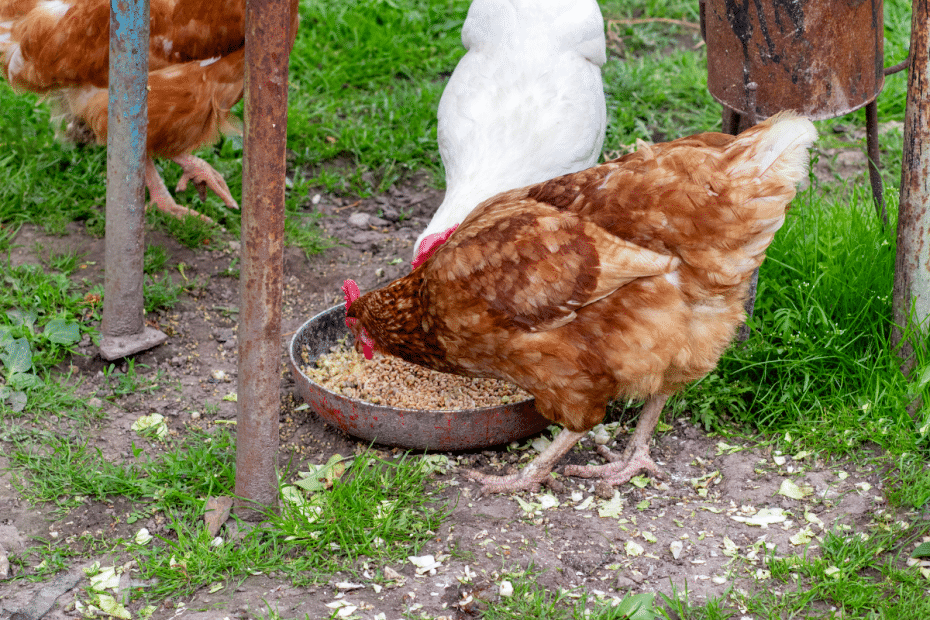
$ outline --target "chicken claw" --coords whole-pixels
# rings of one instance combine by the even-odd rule
[[[486,495],[492,493],[507,493],[521,491],[538,492],[542,483],[549,476],[549,472],[544,472],[540,475],[524,476],[522,470],[520,473],[504,476],[499,476],[484,474],[474,470],[466,470],[464,473],[467,478],[481,483],[480,495]]]
[[[661,480],[666,476],[655,463],[651,457],[648,444],[668,396],[657,394],[648,398],[640,414],[636,429],[623,454],[618,456],[603,446],[597,446],[598,453],[610,462],[606,465],[594,466],[566,466],[564,474],[586,478],[599,477],[612,486],[624,484],[640,471],[648,471]]]
[[[189,181],[193,181],[202,201],[206,199],[206,191],[208,187],[230,208],[239,210],[239,206],[232,196],[225,179],[215,169],[202,159],[190,154],[183,154],[171,159],[182,167],[183,173],[174,191],[185,191]]]
[[[158,209],[175,217],[182,219],[188,215],[196,216],[211,225],[216,224],[211,218],[187,207],[177,204],[169,192],[157,170],[151,157],[147,157],[145,164],[145,180],[149,193],[150,202],[155,205]]]
[[[611,486],[617,486],[627,483],[636,474],[642,471],[649,471],[655,478],[663,479],[667,477],[650,456],[648,446],[637,446],[630,457],[625,458],[612,452],[604,446],[597,446],[597,452],[610,462],[604,465],[579,466],[573,465],[566,466],[564,474],[586,478],[598,477]]]
[[[523,490],[534,492],[539,491],[540,485],[547,481],[555,463],[571,449],[585,434],[563,429],[542,453],[522,469],[519,473],[506,476],[495,476],[466,469],[465,474],[468,478],[482,483],[480,494],[513,492]]]

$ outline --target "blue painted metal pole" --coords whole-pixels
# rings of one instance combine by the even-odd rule
[[[283,293],[283,263],[285,160],[287,113],[287,76],[291,14],[288,0],[247,0],[245,27],[245,102],[242,231],[242,254],[240,289],[236,490],[238,515],[245,518],[261,518],[261,512],[252,508],[276,506],[278,498],[277,467],[279,432],[281,361],[281,308]]]
[[[161,344],[167,337],[164,333],[144,326],[143,274],[145,189],[144,178],[148,113],[147,98],[149,29],[149,0],[111,0],[110,29],[106,215],[105,237],[105,288],[100,352],[105,359],[115,359]]]

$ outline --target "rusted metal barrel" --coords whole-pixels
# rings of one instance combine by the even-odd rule
[[[260,511],[250,510],[252,506],[271,507],[277,504],[277,455],[279,443],[279,427],[281,363],[281,308],[283,293],[283,272],[285,157],[290,10],[288,0],[247,0],[245,27],[245,117],[243,179],[241,295],[239,337],[236,494],[238,515],[248,519],[261,517]]]
[[[724,106],[723,131],[734,134],[782,110],[793,110],[814,120],[834,118],[866,106],[869,170],[876,212],[883,223],[888,222],[883,196],[877,136],[877,109],[875,101],[884,86],[883,0],[700,0],[701,30],[707,45],[708,67],[708,88],[712,96]],[[747,315],[752,317],[758,269],[753,277],[746,305]],[[749,337],[749,328],[744,325],[738,336],[739,341]]]
[[[876,98],[884,85],[883,54],[883,0],[743,0],[706,0],[704,22],[708,59],[708,87],[713,97],[724,105],[752,119],[763,119],[781,110],[792,109],[815,120],[836,117],[860,108]]]

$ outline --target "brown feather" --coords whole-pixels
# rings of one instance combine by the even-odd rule
[[[178,0],[150,0],[149,98],[148,152],[153,155],[172,157],[190,152],[217,139],[221,134],[238,131],[238,121],[230,116],[230,108],[242,98],[244,69],[244,2],[182,2]],[[46,94],[61,106],[60,115],[78,120],[92,129],[99,144],[106,143],[107,122],[110,0],[72,0],[59,6],[70,6],[66,12],[56,11],[33,0],[0,0],[0,22],[10,22],[10,39],[0,46],[0,60],[6,80],[18,88]],[[290,42],[294,41],[298,22],[297,0],[292,0]]]
[[[742,305],[752,271],[759,265],[806,168],[807,149],[816,135],[810,122],[787,115],[767,121],[737,137],[708,133],[652,146],[600,166],[499,195],[479,205],[430,259],[406,277],[356,300],[350,310],[382,351],[438,370],[510,380],[535,395],[538,412],[576,432],[588,430],[603,418],[607,402],[616,396],[637,397],[671,393],[712,370],[743,318]]]

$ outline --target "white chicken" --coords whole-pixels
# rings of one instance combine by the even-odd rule
[[[438,109],[438,146],[445,169],[447,189],[444,200],[414,246],[414,257],[424,238],[460,223],[482,201],[501,192],[586,169],[598,163],[606,128],[606,108],[600,67],[606,60],[603,18],[596,0],[473,0],[462,29],[462,43],[468,51],[459,62],[442,95]]]

